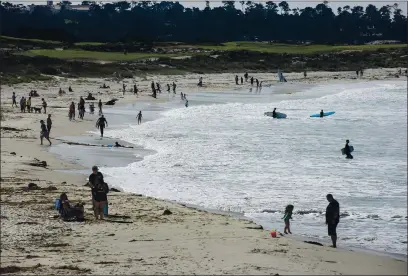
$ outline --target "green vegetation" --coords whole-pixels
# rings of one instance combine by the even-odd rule
[[[12,42],[14,41],[17,42],[24,42],[28,43],[32,42],[37,43],[45,43],[58,45],[62,44],[62,42],[56,41],[47,40],[33,39],[19,38],[7,36],[0,36],[0,41],[3,40],[7,41],[8,40]]]
[[[33,56],[44,56],[52,58],[65,59],[99,60],[106,61],[127,61],[144,59],[155,58],[171,57],[177,55],[171,54],[166,54],[144,53],[129,53],[125,55],[123,52],[102,52],[79,50],[71,50],[73,49],[65,50],[56,50],[41,49],[37,50],[30,50],[25,52],[19,53],[20,55]]]
[[[345,45],[341,46],[321,45],[305,45],[283,44],[270,44],[266,42],[228,42],[223,44],[223,46],[210,46],[206,45],[200,46],[198,45],[194,47],[204,49],[218,51],[237,51],[242,50],[262,52],[269,53],[274,53],[301,54],[312,54],[324,52],[333,52],[347,50],[365,50],[363,51],[377,50],[383,48],[389,49],[390,48],[396,48],[407,47],[407,44],[395,44],[373,45]]]
[[[96,42],[80,42],[76,43],[73,45],[78,46],[100,46],[105,44],[106,43]]]

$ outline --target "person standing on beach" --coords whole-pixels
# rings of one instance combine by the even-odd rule
[[[137,116],[138,124],[138,125],[141,124],[142,116],[142,112],[140,111]]]
[[[235,82],[237,86],[238,84],[238,75],[235,76]]]
[[[305,79],[307,77],[307,73],[306,69],[303,73]]]
[[[250,80],[251,85],[255,84],[254,83],[254,78],[252,76]]]
[[[240,81],[241,79],[241,85],[243,85],[243,77],[241,77]]]
[[[338,202],[334,199],[332,194],[327,194],[326,198],[329,202],[329,204],[326,209],[326,223],[328,227],[328,235],[331,236],[332,243],[332,247],[336,249],[337,235],[336,229],[340,219],[340,207]]]
[[[20,100],[20,106],[21,112],[25,112],[25,100],[24,95]]]
[[[47,103],[46,102],[43,97],[42,100],[42,106],[44,109],[44,114],[46,114]]]
[[[136,96],[138,93],[137,85],[135,84],[134,83],[134,87],[133,91]]]
[[[96,127],[100,129],[101,137],[103,137],[103,134],[104,128],[108,126],[108,123],[105,117],[103,116],[105,115],[101,115],[101,117],[97,120],[96,125]]]
[[[103,114],[102,109],[102,103],[101,98],[98,103],[99,113],[99,115],[102,115]]]
[[[52,126],[51,114],[48,114],[47,123],[47,127],[48,133],[50,136],[50,133]]]
[[[167,92],[170,93],[171,87],[170,89],[170,84],[167,84]]]
[[[123,88],[123,94],[124,96],[126,91],[126,87],[125,83],[122,84]]]
[[[13,108],[15,104],[15,107],[17,107],[16,98],[15,92],[13,92],[12,99],[12,106]]]
[[[27,112],[29,112],[30,114],[31,110],[31,96],[30,96],[27,101],[26,104]]]
[[[248,79],[248,75],[247,71],[244,75],[244,76],[246,83]]]
[[[69,119],[70,121],[75,120],[75,106],[74,102],[71,102],[70,106],[69,107]]]
[[[101,219],[101,221],[104,217],[104,207],[107,202],[107,194],[109,190],[108,185],[104,182],[104,178],[101,172],[98,171],[98,167],[93,165],[92,169],[92,173],[89,177],[89,183],[91,187],[91,189],[93,204],[94,214],[96,219]]]
[[[41,127],[40,137],[41,145],[43,145],[43,138],[47,139],[50,144],[51,147],[52,144],[49,138],[49,134],[46,126],[43,120],[40,121]]]
[[[174,81],[172,85],[173,89],[173,93],[176,94],[176,88],[177,86]]]
[[[156,85],[156,89],[158,93],[161,93],[161,87],[159,83],[157,81]]]
[[[287,234],[292,234],[290,228],[290,219],[292,219],[292,215],[294,208],[294,206],[292,205],[287,205],[285,209],[285,213],[283,218],[284,220],[285,225],[284,229],[284,233]]]

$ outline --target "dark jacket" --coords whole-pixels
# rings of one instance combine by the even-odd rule
[[[333,201],[329,203],[329,204],[326,209],[326,223],[329,224],[333,224],[333,220],[335,224],[339,223],[340,217],[340,208],[339,203],[335,200],[333,198]]]

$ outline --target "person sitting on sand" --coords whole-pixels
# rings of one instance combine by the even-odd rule
[[[292,215],[294,208],[294,206],[292,205],[287,205],[285,209],[285,214],[283,218],[285,223],[284,232],[286,234],[292,234],[290,228],[290,219],[292,219]]]
[[[49,138],[49,133],[47,127],[42,119],[41,121],[40,119],[41,128],[40,137],[41,145],[43,145],[43,138],[47,139],[51,147],[52,144]]]
[[[69,201],[66,193],[62,193],[60,196],[60,214],[63,219],[69,219],[75,217],[77,221],[83,221],[84,219],[84,205],[79,203],[74,206]]]

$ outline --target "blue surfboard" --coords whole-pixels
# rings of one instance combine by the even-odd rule
[[[335,112],[333,111],[329,111],[331,112],[324,112],[323,114],[324,118],[325,116],[329,116],[335,114]],[[320,117],[320,113],[316,114],[314,114],[309,117]]]

